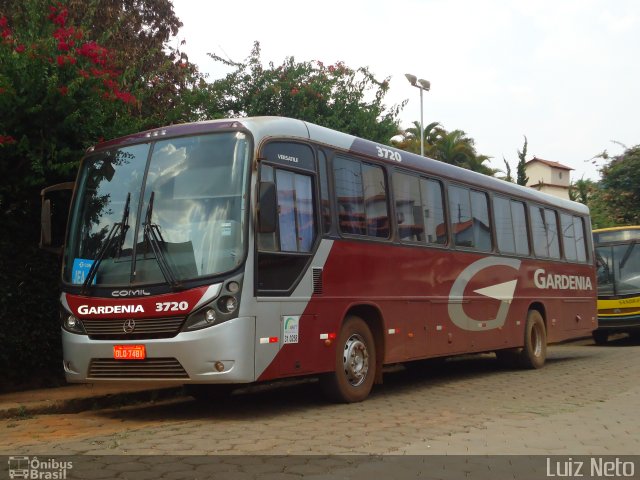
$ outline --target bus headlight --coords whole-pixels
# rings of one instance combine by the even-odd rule
[[[223,292],[218,298],[214,299],[189,315],[184,324],[182,331],[193,331],[217,325],[237,317],[240,303],[242,277],[239,276],[232,279],[227,283]]]
[[[64,309],[60,309],[60,317],[62,328],[67,331],[72,333],[81,334],[85,333],[82,322],[75,316]]]
[[[218,301],[218,305],[221,311],[225,313],[233,313],[237,309],[238,303],[236,298],[232,296],[225,296]]]

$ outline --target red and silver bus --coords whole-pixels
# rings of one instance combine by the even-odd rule
[[[165,127],[102,143],[90,149],[81,163],[75,186],[63,256],[60,314],[66,379],[70,382],[149,381],[181,382],[193,386],[216,384],[233,385],[304,376],[319,376],[325,392],[336,401],[353,402],[366,398],[385,365],[474,352],[495,352],[500,359],[534,369],[544,365],[547,344],[590,334],[597,326],[595,270],[588,208],[584,206],[460,168],[298,120],[266,117],[220,120]],[[42,220],[47,230],[49,205],[45,199]],[[51,237],[44,231],[45,246]]]

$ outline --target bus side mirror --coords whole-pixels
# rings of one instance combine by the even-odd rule
[[[259,233],[273,233],[276,231],[277,221],[277,202],[276,187],[274,182],[260,182],[259,187],[259,209],[258,213],[259,229]]]
[[[70,206],[71,196],[74,186],[74,182],[66,182],[48,187],[41,191],[42,206],[41,209],[41,225],[40,248],[58,254],[62,251],[62,247],[64,242],[64,234],[66,227],[66,222]]]

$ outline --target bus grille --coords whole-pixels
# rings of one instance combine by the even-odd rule
[[[169,338],[175,336],[179,331],[184,321],[184,317],[162,318],[135,319],[134,327],[132,332],[128,333],[124,331],[126,319],[100,319],[82,320],[85,330],[91,339],[117,339],[121,340],[126,339],[142,339]]]
[[[143,360],[116,360],[108,358],[101,359],[92,359],[89,367],[88,378],[131,379],[135,378],[146,379],[183,379],[190,377],[176,358],[155,358]]]

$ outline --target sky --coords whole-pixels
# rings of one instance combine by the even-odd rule
[[[211,80],[222,77],[228,72],[206,55],[211,52],[238,62],[247,58],[255,40],[260,42],[262,61],[280,64],[289,55],[300,61],[318,60],[328,64],[342,61],[351,68],[366,66],[380,79],[390,77],[390,89],[384,101],[389,106],[409,100],[399,116],[403,129],[420,120],[420,92],[405,79],[406,72],[430,81],[432,89],[423,96],[424,125],[437,121],[448,131],[459,129],[475,140],[477,153],[492,157],[489,165],[506,171],[503,158],[511,164],[513,175],[526,136],[528,140],[527,161],[534,157],[557,162],[573,168],[572,181],[583,178],[597,180],[603,161],[593,158],[605,150],[615,156],[640,143],[640,2],[633,0],[401,0],[390,1],[326,0],[321,2],[246,0],[235,2],[203,0],[173,0],[175,14],[184,24],[174,42],[187,42],[180,47]]]

